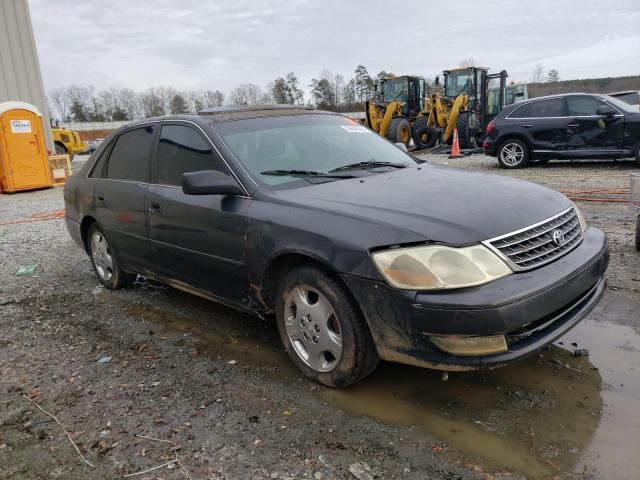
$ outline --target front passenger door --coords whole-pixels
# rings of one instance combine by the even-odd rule
[[[204,170],[217,170],[231,176],[231,172],[208,140],[197,127],[184,123],[168,123],[162,125],[157,146],[155,168],[156,184],[150,185],[147,197],[148,222],[150,243],[154,255],[156,272],[162,279],[177,286],[191,287],[232,303],[244,305],[248,298],[249,282],[245,261],[245,240],[248,224],[245,214],[251,200],[247,197],[215,195],[187,195],[181,190],[182,173]]]
[[[568,114],[571,119],[569,126],[569,134],[567,142],[567,151],[581,157],[599,157],[616,156],[620,154],[622,150],[624,137],[624,117],[607,104],[599,99],[588,95],[576,95],[567,97],[567,106]],[[603,116],[596,113],[599,107],[607,107],[615,113],[609,116]]]

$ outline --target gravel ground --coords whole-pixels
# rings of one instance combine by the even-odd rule
[[[449,479],[498,478],[631,478],[640,468],[632,454],[640,439],[633,415],[640,407],[638,385],[640,256],[632,248],[632,216],[623,204],[580,203],[588,220],[608,234],[611,244],[610,288],[604,300],[574,336],[520,364],[489,372],[454,374],[444,383],[437,372],[384,363],[364,384],[340,392],[306,382],[291,365],[280,345],[275,325],[143,279],[127,290],[107,292],[94,279],[87,256],[71,242],[61,219],[0,226],[0,478],[23,479],[37,478],[94,479],[118,478],[178,459],[170,465],[133,478],[253,479],[264,478],[357,478],[349,469],[366,469],[358,478]],[[625,163],[555,164],[512,172],[498,170],[493,159],[477,156],[456,161],[433,155],[431,161],[521,177],[557,188],[622,187],[635,167]],[[63,208],[61,188],[0,196],[0,224]],[[60,428],[23,396],[31,398],[59,419],[94,469],[84,463]],[[570,342],[591,349],[591,357],[572,357]],[[15,276],[19,266],[38,264],[33,275]]]

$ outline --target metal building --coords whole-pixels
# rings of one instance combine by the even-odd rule
[[[9,101],[20,101],[30,103],[38,107],[41,113],[44,125],[47,148],[51,151],[55,151],[51,132],[49,112],[40,69],[31,19],[27,0],[0,0],[0,102]]]

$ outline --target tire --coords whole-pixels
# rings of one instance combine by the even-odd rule
[[[65,146],[58,143],[57,143],[53,146],[55,146],[55,151],[57,155],[62,155],[67,154],[67,150]]]
[[[529,164],[530,158],[528,145],[524,141],[517,139],[507,139],[499,146],[497,153],[497,158],[501,167],[507,169],[522,168]]]
[[[636,144],[635,153],[635,160],[639,165],[640,163],[640,142],[639,140]]]
[[[476,147],[475,137],[473,133],[475,130],[474,126],[476,118],[474,112],[461,112],[456,121],[456,127],[458,131],[458,140],[461,149],[466,149]]]
[[[358,382],[370,374],[378,364],[379,358],[368,327],[356,302],[345,287],[333,276],[328,272],[312,266],[300,266],[289,271],[280,282],[276,299],[276,319],[281,339],[290,358],[306,377],[329,387],[345,387]]]
[[[396,117],[391,120],[386,135],[387,139],[394,143],[404,143],[408,148],[411,138],[411,126],[409,122],[406,118],[402,117]]]
[[[416,118],[412,127],[412,137],[415,145],[418,150],[433,148],[437,141],[437,134],[435,129],[427,126],[428,116],[420,116]]]
[[[102,285],[111,290],[119,289],[131,285],[135,280],[137,275],[125,272],[120,269],[115,253],[110,247],[106,237],[97,223],[93,223],[88,229],[87,238],[87,249],[96,276]]]

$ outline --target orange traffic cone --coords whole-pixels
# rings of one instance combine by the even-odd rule
[[[452,149],[449,159],[462,157],[460,150],[459,142],[458,137],[458,132],[456,127],[454,130],[453,138]]]

